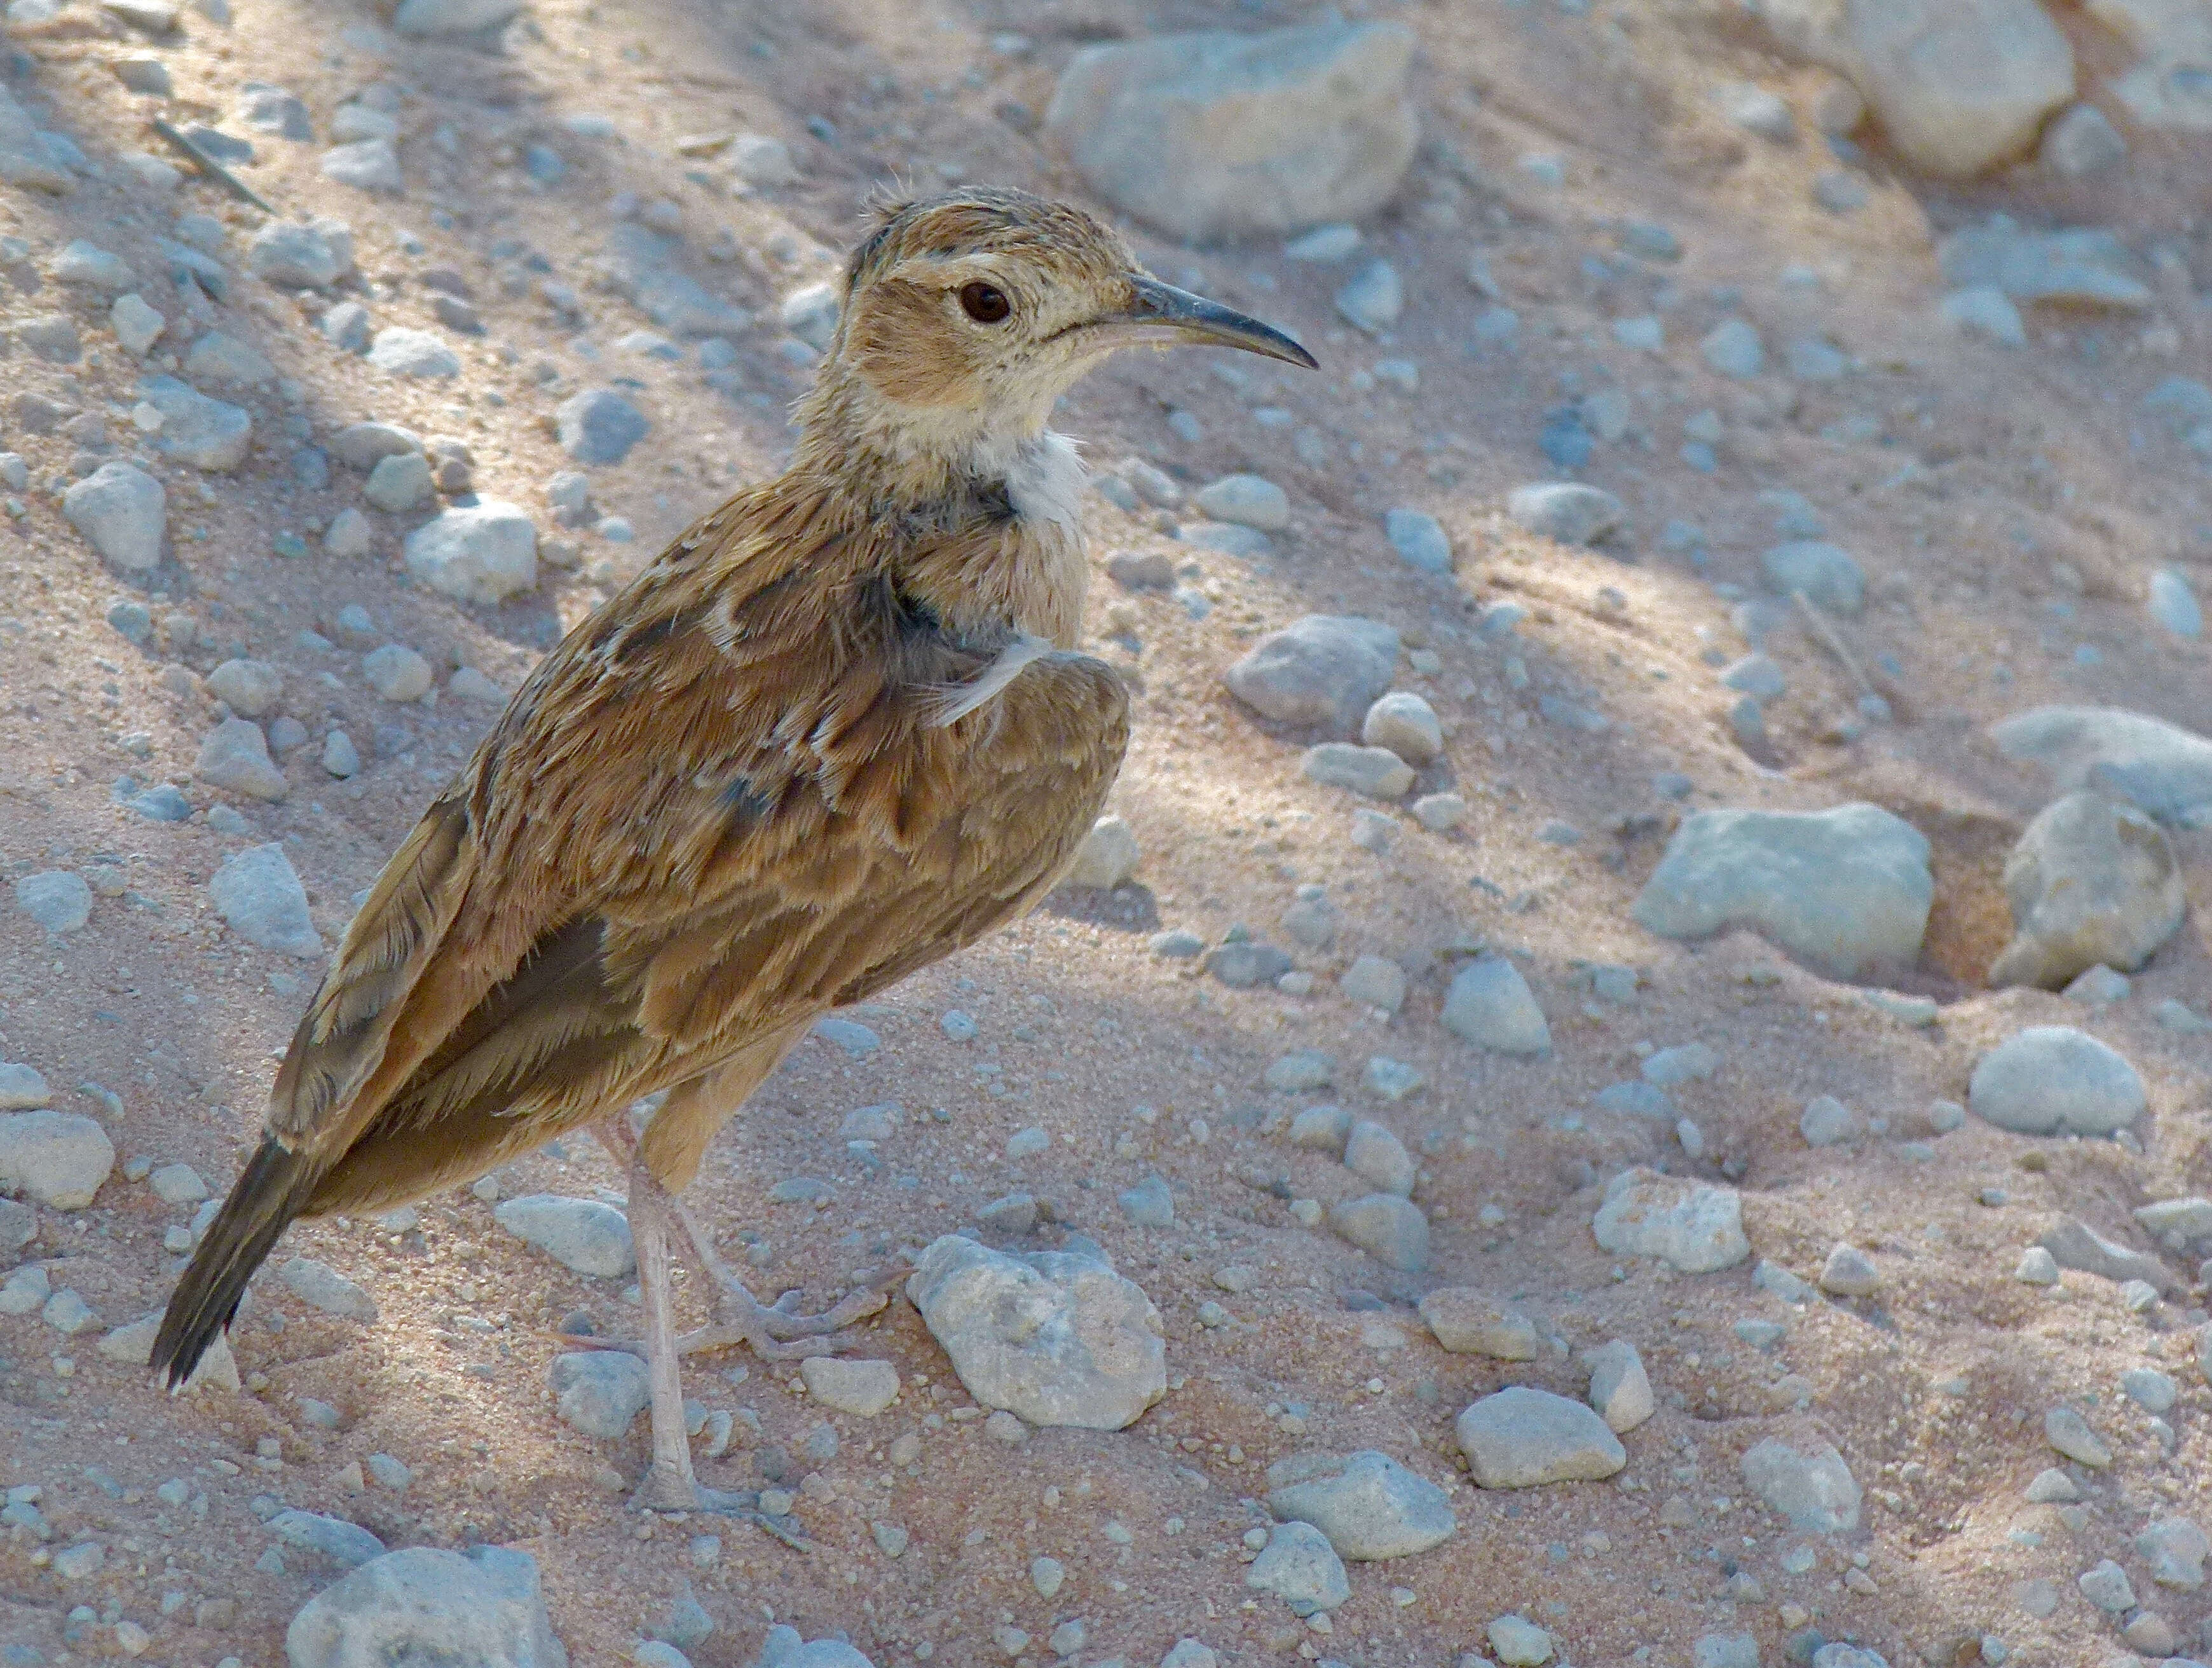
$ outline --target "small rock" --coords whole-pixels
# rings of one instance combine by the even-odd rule
[[[164,375],[143,378],[138,386],[138,397],[160,412],[163,421],[152,442],[164,457],[211,472],[234,471],[247,456],[252,434],[252,417],[244,408],[204,394],[180,379]]]
[[[587,1436],[605,1440],[619,1439],[650,1400],[649,1370],[642,1358],[621,1351],[588,1350],[556,1355],[548,1371],[548,1383],[556,1397],[556,1411],[564,1421]]]
[[[185,356],[183,368],[187,378],[196,384],[234,387],[262,387],[276,380],[276,368],[272,362],[252,344],[224,332],[211,332],[198,338]]]
[[[1385,516],[1385,533],[1389,543],[1404,562],[1420,571],[1442,575],[1455,570],[1451,543],[1440,521],[1426,512],[1403,507],[1389,510]]]
[[[323,175],[335,182],[361,191],[398,195],[404,193],[405,180],[395,144],[389,137],[372,137],[336,146],[325,152],[319,166]]]
[[[1344,1165],[1378,1190],[1403,1196],[1410,1195],[1417,1174],[1413,1160],[1396,1135],[1386,1127],[1367,1119],[1358,1119],[1352,1124],[1343,1157]]]
[[[628,399],[609,388],[596,388],[575,395],[556,408],[559,442],[568,455],[588,466],[618,465],[648,432],[649,422]]]
[[[281,1512],[270,1519],[264,1525],[271,1535],[289,1546],[317,1554],[344,1568],[356,1568],[384,1555],[386,1549],[382,1541],[370,1531],[345,1520],[295,1509]]]
[[[1286,1135],[1292,1146],[1326,1153],[1334,1157],[1342,1156],[1354,1117],[1342,1106],[1322,1105],[1304,1109],[1292,1120]],[[1300,1086],[1305,1087],[1326,1087],[1326,1077],[1320,1081]]]
[[[1133,876],[1141,855],[1136,836],[1125,819],[1114,814],[1099,818],[1078,849],[1076,856],[1065,878],[1069,885],[1108,889],[1127,884]]]
[[[1809,1147],[1822,1148],[1843,1144],[1855,1139],[1859,1132],[1858,1120],[1847,1106],[1832,1097],[1822,1095],[1808,1103],[1799,1123],[1801,1134]]]
[[[2062,1404],[2048,1410],[2044,1420],[2045,1434],[2050,1446],[2070,1459],[2094,1470],[2102,1470],[2112,1463],[2112,1450],[2074,1408]]]
[[[322,956],[325,948],[312,920],[304,888],[282,844],[271,842],[228,855],[208,883],[209,894],[227,925],[243,939],[263,948],[305,959]]]
[[[1796,137],[1795,119],[1788,103],[1780,96],[1757,84],[1736,82],[1725,85],[1717,91],[1715,103],[1730,123],[1778,144],[1790,143]]]
[[[1405,303],[1403,283],[1393,263],[1379,259],[1364,266],[1336,291],[1334,301],[1338,314],[1359,329],[1370,334],[1380,334],[1392,329],[1402,314]]]
[[[2057,1286],[2061,1280],[2060,1267],[2052,1255],[2045,1247],[2032,1246],[2023,1252],[2014,1271],[2013,1278],[2018,1282],[2044,1288]]]
[[[118,298],[109,310],[109,322],[120,346],[135,357],[143,357],[163,333],[167,325],[166,317],[137,294],[128,294]]]
[[[1194,507],[1213,520],[1273,533],[1285,530],[1291,522],[1287,496],[1280,487],[1260,476],[1236,473],[1216,480],[1194,496]]]
[[[1856,1297],[1868,1296],[1881,1285],[1879,1272],[1863,1252],[1848,1244],[1839,1243],[1832,1248],[1817,1281],[1822,1289],[1836,1295]]]
[[[0,1189],[27,1194],[36,1203],[63,1210],[75,1210],[88,1205],[114,1166],[115,1149],[105,1130],[94,1120],[79,1114],[39,1110],[0,1115]]]
[[[379,1318],[377,1306],[365,1289],[325,1263],[296,1256],[284,1263],[278,1272],[286,1287],[310,1306],[328,1313],[374,1324]]]
[[[1600,1248],[1621,1254],[1657,1257],[1681,1273],[1706,1273],[1733,1266],[1748,1257],[1751,1249],[1742,1230],[1741,1199],[1734,1190],[1701,1182],[1665,1177],[1638,1166],[1613,1178],[1593,1219],[1592,1232]]]
[[[375,464],[363,488],[363,495],[372,507],[389,514],[402,514],[417,508],[431,496],[434,484],[428,460],[417,452],[384,457]]]
[[[2172,567],[2155,570],[2149,582],[2147,607],[2152,619],[2177,636],[2193,641],[2203,636],[2204,612],[2187,577]]]
[[[1864,573],[1856,559],[1838,545],[1817,540],[1794,540],[1769,548],[1761,557],[1762,569],[1770,585],[1784,596],[1801,590],[1815,606],[1848,617],[1858,614],[1863,606],[1866,585]]]
[[[2161,1415],[2171,1409],[2179,1396],[2179,1385],[2172,1377],[2154,1368],[2136,1367],[2122,1374],[2121,1389],[2127,1397],[2154,1415]]]
[[[272,220],[264,222],[248,244],[246,262],[248,270],[270,284],[290,289],[326,289],[348,275],[353,269],[351,229],[339,220],[321,220],[312,224]]]
[[[1403,1003],[1407,991],[1405,971],[1395,962],[1379,956],[1364,955],[1357,958],[1339,980],[1339,989],[1347,1000],[1395,1015]]]
[[[1362,740],[1368,749],[1386,749],[1416,769],[1433,762],[1443,752],[1443,737],[1439,718],[1428,701],[1415,692],[1395,690],[1382,696],[1370,707],[1362,725]]]
[[[1416,1273],[1427,1265],[1430,1237],[1427,1219],[1419,1208],[1395,1193],[1379,1192],[1338,1203],[1328,1211],[1329,1227],[1341,1238],[1364,1251],[1391,1269]]]
[[[1643,1061],[1639,1074],[1645,1081],[1664,1089],[1690,1082],[1709,1080],[1717,1070],[1721,1061],[1717,1051],[1705,1043],[1694,1043],[1657,1050]]]
[[[1302,759],[1302,772],[1311,780],[1376,800],[1401,799],[1413,785],[1415,773],[1397,753],[1381,746],[1358,746],[1341,742],[1325,742],[1307,750]]]
[[[1626,1340],[1616,1339],[1586,1353],[1583,1360],[1590,1367],[1589,1403],[1615,1434],[1626,1434],[1650,1418],[1656,1409],[1654,1394],[1639,1353]]]
[[[1571,482],[1544,482],[1517,487],[1509,496],[1507,511],[1513,520],[1528,532],[1571,545],[1590,545],[1618,529],[1626,519],[1626,508],[1615,496],[1595,487]]]
[[[1516,1615],[1508,1614],[1492,1620],[1486,1631],[1492,1649],[1506,1668],[1536,1668],[1551,1659],[1553,1646],[1550,1633]]]
[[[494,1220],[503,1228],[539,1249],[575,1272],[599,1278],[617,1279],[630,1275],[636,1269],[631,1228],[623,1211],[598,1200],[547,1194],[534,1194],[504,1201],[494,1211]]]
[[[2150,1233],[2161,1239],[2167,1234],[2178,1234],[2184,1241],[2212,1237],[2212,1201],[2196,1195],[2183,1198],[2158,1201],[2136,1208],[2133,1213],[2136,1221]],[[3,1094],[0,1094],[0,1107],[9,1104]]]
[[[268,801],[282,801],[289,793],[289,782],[270,757],[265,735],[258,725],[245,718],[232,718],[222,722],[204,740],[194,763],[194,776],[210,785]]]
[[[907,1291],[970,1394],[984,1405],[1012,1410],[1030,1425],[1115,1430],[1126,1427],[1166,1393],[1163,1322],[1145,1293],[1103,1263],[1081,1255],[1048,1251],[1017,1257],[994,1251],[953,1234],[940,1237],[922,1254]]]
[[[1441,1014],[1444,1026],[1460,1038],[1492,1050],[1523,1056],[1547,1055],[1552,1047],[1549,1029],[1541,1009],[1516,966],[1507,958],[1486,954],[1465,965],[1453,979]]]
[[[2163,1291],[2172,1290],[2174,1281],[2157,1258],[2132,1251],[2102,1236],[2081,1222],[2063,1223],[2039,1236],[2039,1245],[2050,1252],[2059,1267],[2090,1273],[2116,1282],[2142,1280]]]
[[[2068,794],[2045,807],[2029,825],[2007,860],[2003,880],[2015,927],[2014,938],[1989,969],[1992,988],[2019,984],[2059,989],[2084,971],[2100,965],[2124,971],[2137,971],[2179,930],[2188,906],[2179,867],[2166,834],[2150,817],[2122,800],[2091,789]]]
[[[832,1409],[861,1418],[873,1418],[889,1408],[901,1390],[900,1378],[893,1362],[876,1360],[849,1360],[830,1356],[805,1357],[799,1364],[800,1375],[811,1397]]]
[[[462,367],[459,356],[441,338],[428,332],[404,326],[388,326],[375,332],[367,356],[371,365],[392,375],[417,379],[449,379],[459,375]]]
[[[91,887],[82,877],[70,871],[48,871],[25,875],[14,883],[14,894],[17,907],[49,934],[64,934],[79,930],[88,922],[94,904]]]
[[[195,1204],[210,1197],[210,1190],[197,1171],[188,1164],[173,1163],[153,1170],[148,1178],[149,1185],[158,1199],[168,1205]]]
[[[270,714],[276,706],[283,694],[283,674],[279,667],[258,660],[234,659],[218,665],[206,678],[208,691],[230,706],[239,716],[256,720]]]
[[[538,544],[535,528],[527,514],[516,505],[497,499],[480,498],[471,504],[452,506],[409,535],[404,551],[409,572],[441,593],[466,602],[491,605],[535,587],[538,578]]]
[[[1350,1587],[1341,1559],[1326,1536],[1311,1525],[1295,1520],[1277,1525],[1270,1531],[1265,1548],[1246,1571],[1245,1586],[1282,1599],[1301,1618],[1334,1609],[1349,1600]]]
[[[2127,159],[2127,142],[2102,112],[2092,104],[2077,104],[2046,125],[2038,153],[2043,166],[2067,180],[2082,180],[2106,171]]]
[[[1540,1341],[1534,1325],[1520,1313],[1501,1308],[1476,1288],[1442,1288],[1422,1297],[1419,1311],[1443,1350],[1457,1354],[1476,1354],[1503,1361],[1531,1361],[1538,1358]]]
[[[367,308],[357,301],[344,301],[328,308],[317,325],[318,331],[331,345],[348,354],[366,354],[372,338],[372,319]]]
[[[359,772],[362,763],[356,746],[343,729],[332,729],[326,737],[321,760],[323,767],[331,776],[341,779],[349,778]]]
[[[1515,1385],[1480,1399],[1463,1411],[1456,1421],[1455,1438],[1478,1486],[1487,1488],[1516,1488],[1565,1482],[1602,1479],[1620,1470],[1626,1464],[1626,1452],[1602,1418],[1583,1403],[1527,1386]]]
[[[1459,827],[1465,820],[1468,808],[1467,801],[1459,794],[1445,792],[1425,795],[1415,800],[1411,807],[1413,815],[1424,828],[1433,833],[1443,834]]]
[[[46,1081],[37,1069],[25,1063],[0,1063],[0,1111],[44,1108],[51,1104],[51,1093]]]
[[[42,1309],[42,1319],[50,1326],[67,1336],[100,1324],[100,1318],[75,1290],[64,1288],[52,1294]]]
[[[1275,947],[1255,941],[1225,942],[1206,953],[1204,966],[1218,981],[1233,989],[1248,989],[1261,985],[1270,985],[1292,969],[1291,958]]]
[[[1769,1508],[1782,1516],[1798,1532],[1827,1534],[1855,1531],[1859,1525],[1862,1493],[1842,1457],[1831,1443],[1804,1449],[1779,1440],[1766,1439],[1745,1452],[1739,1466],[1745,1482]]]
[[[1728,320],[1709,332],[1700,344],[1700,351],[1707,365],[1718,374],[1745,380],[1759,375],[1764,367],[1764,348],[1757,328],[1741,320]]]
[[[1990,736],[2008,759],[2042,764],[2052,772],[2059,792],[2070,793],[2086,787],[2120,795],[2164,823],[2185,825],[2212,817],[2212,741],[2145,715],[2110,708],[2043,707],[2004,720],[1990,727]]]
[[[2084,971],[2065,986],[2062,993],[2068,1000],[2096,1007],[2106,1007],[2125,999],[2133,989],[2129,977],[2100,964]]]
[[[2002,289],[1984,284],[1954,290],[1946,295],[1938,305],[1939,316],[1960,332],[1979,337],[1998,346],[2025,347],[2027,340],[2024,324],[2017,308]]]
[[[434,678],[428,662],[415,650],[398,644],[386,644],[363,657],[362,670],[371,687],[386,702],[410,702],[418,700],[433,687]]]
[[[2102,228],[2063,228],[2047,231],[2027,231],[2008,216],[1996,214],[1985,225],[1964,227],[1942,240],[1936,251],[1946,280],[1955,288],[1989,287],[1998,289],[2014,301],[2141,312],[2154,305],[2154,293],[2138,275],[2136,257],[2115,234]]]
[[[1277,721],[1299,725],[1330,724],[1346,731],[1358,723],[1370,705],[1390,686],[1401,643],[1395,628],[1358,618],[1309,615],[1266,638],[1224,673],[1224,683],[1241,702]]]
[[[1723,670],[1719,679],[1724,685],[1766,703],[1778,699],[1786,693],[1787,684],[1780,667],[1766,654],[1755,653],[1733,663]]]
[[[1980,1058],[1969,1081],[1968,1106],[1975,1115],[1999,1127],[2021,1134],[2108,1135],[2136,1122],[2148,1101],[2142,1079],[2125,1058],[2103,1043],[2069,1026],[2025,1027]]]
[[[126,571],[141,572],[156,568],[161,561],[166,529],[167,496],[161,483],[137,466],[119,460],[108,462],[68,489],[63,498],[63,514],[100,556]]]
[[[2099,1610],[2118,1616],[2135,1608],[2136,1600],[2127,1575],[2118,1564],[2106,1558],[2077,1579],[2077,1586],[2084,1597]]]
[[[1176,1218],[1172,1194],[1164,1180],[1154,1174],[1132,1187],[1120,1191],[1116,1199],[1126,1218],[1134,1226],[1151,1227],[1171,1227]]]
[[[1442,1489],[1376,1450],[1361,1450],[1345,1455],[1311,1453],[1291,1456],[1270,1466],[1267,1473],[1268,1508],[1279,1520],[1305,1523],[1320,1531],[1340,1557],[1354,1561],[1380,1561],[1415,1555],[1436,1546],[1455,1531],[1456,1519]]]
[[[2212,1552],[2212,1543],[2198,1524],[2186,1519],[2174,1518],[2153,1521],[2135,1540],[2135,1550],[2149,1568],[2153,1580],[2159,1585],[2195,1592],[2204,1585],[2204,1561]]]

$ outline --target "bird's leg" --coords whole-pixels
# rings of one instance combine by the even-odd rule
[[[833,1342],[787,1347],[786,1341],[823,1338],[882,1310],[890,1300],[881,1289],[871,1287],[848,1294],[830,1311],[815,1316],[794,1313],[799,1292],[787,1292],[773,1305],[762,1304],[728,1268],[714,1249],[712,1235],[683,1202],[654,1182],[651,1184],[665,1214],[683,1233],[694,1267],[713,1282],[716,1324],[678,1339],[678,1354],[690,1354],[745,1342],[765,1360],[833,1353],[839,1346]],[[640,1143],[623,1110],[600,1119],[591,1128],[617,1162],[632,1171],[632,1198],[636,1198]],[[726,1319],[726,1305],[738,1312]]]
[[[637,1261],[649,1376],[652,1464],[636,1497],[638,1505],[660,1509],[695,1509],[700,1502],[688,1446],[673,1313],[668,1236],[668,1196],[640,1158],[629,1168],[629,1214]]]

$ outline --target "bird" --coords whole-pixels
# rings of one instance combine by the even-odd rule
[[[570,1131],[588,1128],[627,1172],[650,1386],[651,1460],[635,1499],[647,1508],[714,1509],[738,1498],[698,1484],[686,1441],[670,1278],[676,1236],[728,1319],[707,1332],[774,1356],[811,1352],[888,1299],[864,1290],[817,1317],[759,1302],[715,1256],[713,1237],[679,1200],[716,1133],[819,1018],[890,987],[1024,913],[1055,884],[1101,811],[1126,751],[1129,700],[1118,672],[1080,649],[1086,579],[1078,451],[1047,423],[1059,398],[1111,353],[1132,345],[1215,344],[1316,369],[1314,356],[1283,331],[1154,277],[1115,230],[1080,207],[1005,187],[878,201],[845,269],[841,316],[811,389],[798,402],[789,466],[701,517],[545,657],[388,861],[346,930],[272,1080],[263,1132],[167,1305],[151,1358],[157,1383],[185,1384],[289,1224],[302,1217],[380,1212],[468,1182]]]

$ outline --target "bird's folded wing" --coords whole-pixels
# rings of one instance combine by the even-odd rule
[[[638,606],[563,647],[392,861],[352,927],[279,1074],[269,1121],[279,1140],[340,1157],[441,1124],[441,1145],[515,1141],[517,1117],[565,1128],[633,1096],[693,1077],[753,1039],[878,989],[985,933],[1024,908],[1057,878],[1109,788],[1126,741],[1127,692],[1110,667],[1060,651],[1031,661],[983,706],[945,726],[945,686],[987,672],[989,656],[871,632],[867,607],[793,608],[785,621],[758,595],[741,618],[720,604]],[[363,1150],[353,1167],[388,1170],[391,1159]]]

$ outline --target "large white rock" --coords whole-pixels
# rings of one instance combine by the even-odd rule
[[[532,519],[520,507],[500,499],[481,498],[472,504],[450,508],[410,534],[404,548],[408,571],[441,593],[464,601],[490,605],[534,587],[538,576],[537,537]]]
[[[1699,813],[1685,820],[1632,908],[1634,919],[1662,937],[1697,939],[1737,926],[1752,928],[1832,977],[1850,979],[1879,966],[1911,965],[1919,953],[1933,896],[1929,843],[1913,826],[1878,807],[1859,801],[1816,813],[1723,810]]]
[[[1224,683],[1241,702],[1277,721],[1303,726],[1329,725],[1347,732],[1358,723],[1373,701],[1389,688],[1399,654],[1400,637],[1394,627],[1357,617],[1308,615],[1265,638],[1224,674]]]
[[[67,1211],[88,1206],[113,1166],[115,1150],[105,1129],[92,1118],[80,1114],[40,1110],[0,1115],[0,1189],[27,1193],[39,1203]]]
[[[2051,771],[2060,793],[2091,787],[2121,795],[2161,821],[2191,825],[2212,825],[2212,741],[2154,717],[2113,708],[2048,706],[2015,715],[1992,726],[1989,734],[2006,758],[2041,765]]]
[[[1784,45],[1844,75],[1856,86],[1901,154],[1917,168],[1949,178],[1966,178],[2029,147],[2046,115],[2073,100],[2075,70],[2069,44],[2035,0],[1765,0],[1761,10]]]
[[[1612,1178],[1593,1220],[1592,1232],[1600,1248],[1620,1254],[1656,1257],[1682,1273],[1710,1273],[1733,1266],[1749,1257],[1750,1247],[1741,1225],[1741,1198],[1735,1190],[1707,1183],[1670,1177],[1638,1166]]]
[[[2102,1042],[2071,1027],[2040,1025],[2022,1029],[1980,1057],[1969,1081],[1968,1106],[1976,1115],[2002,1129],[2029,1135],[2108,1135],[2135,1123],[2145,1109],[2148,1097],[2141,1077],[2125,1057]]]
[[[367,1561],[309,1601],[294,1617],[284,1639],[289,1668],[404,1668],[404,1665],[468,1664],[470,1668],[567,1668],[568,1653],[552,1631],[534,1558],[504,1547],[479,1545],[463,1554],[428,1547],[410,1548]]]
[[[306,892],[282,844],[273,842],[234,853],[227,857],[208,883],[210,895],[226,923],[241,937],[258,947],[304,959],[320,956],[325,947],[311,918]]]
[[[1084,49],[1069,62],[1046,113],[1045,128],[1093,189],[1119,207],[1173,236],[1193,240],[1279,234],[1333,221],[1360,221],[1381,208],[1396,191],[1418,146],[1419,127],[1406,82],[1418,39],[1403,23],[1329,21],[1249,34],[1211,32],[1164,35]]]
[[[126,571],[145,571],[160,565],[166,536],[167,492],[160,481],[130,463],[118,460],[106,463],[89,476],[69,487],[63,498],[64,515],[103,557]]]
[[[2054,801],[2033,820],[2007,860],[2003,879],[2016,935],[1990,966],[1987,981],[1993,988],[2020,984],[2058,990],[2087,970],[2100,965],[2127,972],[2138,969],[2180,928],[2188,904],[2180,870],[2167,837],[2154,819],[2133,806],[2101,793],[2083,790]]]
[[[1031,1425],[1113,1430],[1124,1428],[1165,1394],[1164,1322],[1146,1293],[1104,1263],[1085,1256],[1053,1251],[1012,1257],[959,1236],[945,1234],[924,1251],[906,1291],[971,1395],[984,1406],[1012,1411]]]

